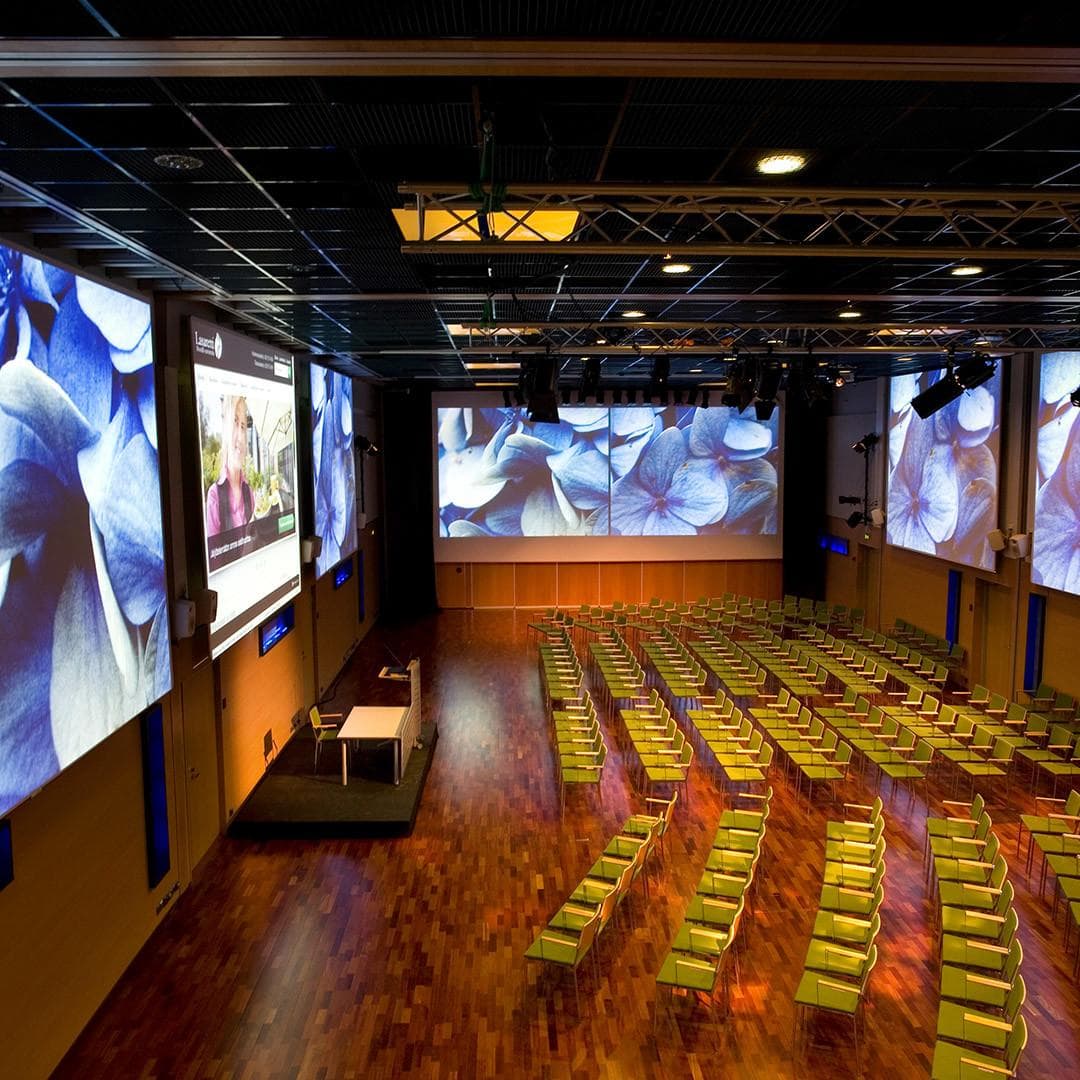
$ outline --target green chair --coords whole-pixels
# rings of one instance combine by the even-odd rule
[[[860,979],[857,983],[845,982],[817,971],[804,971],[795,995],[796,1012],[793,1045],[797,1047],[800,1042],[800,1036],[805,1029],[806,1015],[805,1010],[812,1009],[849,1017],[852,1023],[856,1060],[856,1074],[861,1073],[859,1042],[859,1023],[862,1018],[862,1008],[867,996],[868,981],[877,960],[877,946],[873,943],[868,950]]]
[[[970,803],[947,800],[944,804],[945,808],[967,809],[969,816],[927,817],[926,822],[926,841],[924,847],[924,859],[928,856],[930,840],[935,837],[956,836],[974,836],[977,827],[977,823],[985,808],[985,801],[982,795],[976,793]]]
[[[937,1038],[983,1047],[1000,1052],[1005,1050],[1009,1036],[1026,999],[1026,986],[1022,977],[1018,974],[1006,997],[1002,1015],[989,1014],[960,1003],[944,1001],[940,1003],[937,1031]]]
[[[340,723],[328,724],[327,720],[342,720],[344,715],[339,713],[329,714],[321,714],[317,706],[312,706],[309,712],[309,717],[313,731],[315,743],[314,770],[317,773],[321,748],[324,742],[336,741]]]
[[[576,1010],[580,1015],[580,1003],[578,983],[578,970],[592,948],[600,927],[601,909],[598,905],[594,914],[582,925],[577,933],[571,934],[546,928],[537,937],[526,951],[525,957],[572,971],[574,980]]]
[[[941,971],[941,999],[997,1009],[1003,1009],[1023,960],[1023,952],[1020,940],[1013,940],[1000,975],[992,976],[984,972],[976,972],[954,965],[943,965]]]
[[[957,935],[946,934],[942,935],[941,954],[943,963],[953,966],[967,967],[1000,973],[1003,969],[1018,928],[1018,918],[1015,908],[1010,908],[1004,917],[998,936],[993,943]]]
[[[935,1045],[931,1076],[932,1080],[971,1080],[984,1077],[1015,1077],[1027,1042],[1027,1025],[1021,1014],[1012,1026],[1004,1050],[1004,1059],[987,1055],[947,1041],[939,1040]]]

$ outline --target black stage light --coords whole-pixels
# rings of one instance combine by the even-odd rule
[[[849,527],[854,528],[863,523],[866,519],[862,511],[855,511],[846,519]]]
[[[657,356],[654,360],[651,373],[648,394],[649,398],[661,398],[661,403],[666,403],[667,384],[670,373],[670,358],[663,356]]]
[[[523,370],[523,377],[527,400],[528,417],[530,421],[542,423],[559,423],[557,394],[558,386],[558,363],[555,357],[549,354],[530,361]]]
[[[564,387],[561,391],[561,398],[563,406],[569,406],[571,403],[571,391],[569,387]]]
[[[1080,407],[1080,385],[1072,392],[1070,396],[1070,401],[1073,406]]]
[[[740,398],[739,394],[730,391],[722,394],[720,400],[721,406],[731,408],[740,409]]]
[[[765,366],[758,377],[756,387],[756,397],[765,402],[773,402],[780,387],[782,372],[777,366]]]
[[[622,400],[622,391],[617,388],[611,391],[611,401],[612,405],[620,405]]]
[[[509,408],[511,407],[511,395],[509,390],[503,390],[502,395],[504,407]]]
[[[589,397],[596,398],[599,392],[601,373],[601,357],[595,356],[583,358],[583,371],[579,395],[580,402],[585,403]]]
[[[710,402],[710,393],[708,389],[703,389],[701,395],[701,408],[708,409]]]
[[[969,390],[981,385],[993,377],[996,370],[996,362],[989,357],[981,354],[975,354],[971,360],[958,366],[955,370],[954,378],[957,384],[964,389]]]
[[[775,400],[756,400],[754,404],[756,419],[761,422],[766,422],[770,420],[775,410],[777,404]]]
[[[688,404],[691,406],[696,406],[698,402],[700,390],[695,387],[689,391],[688,400]]]
[[[838,502],[842,505],[861,505],[863,499],[859,496],[838,496]]]
[[[920,418],[926,419],[958,398],[963,393],[963,389],[956,381],[951,371],[937,382],[911,400],[911,404],[914,410]]]
[[[684,396],[683,391],[679,390],[672,391],[672,403],[676,406],[680,406],[683,404]]]
[[[525,394],[520,384],[514,391],[513,395],[515,404],[519,408],[524,406],[525,402]]]
[[[852,445],[852,449],[859,454],[865,455],[879,443],[881,437],[876,433],[868,433]]]

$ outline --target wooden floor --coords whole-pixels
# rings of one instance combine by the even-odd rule
[[[425,719],[438,719],[440,739],[413,836],[392,841],[220,841],[188,891],[105,1003],[57,1072],[62,1077],[497,1077],[842,1077],[856,1074],[848,1026],[813,1025],[814,1044],[792,1055],[793,1000],[819,892],[826,809],[796,808],[791,787],[780,777],[766,844],[769,874],[756,884],[758,915],[746,938],[741,988],[732,992],[732,1012],[717,1035],[700,1006],[686,1000],[663,1006],[654,1036],[655,976],[700,874],[722,805],[714,781],[694,764],[688,806],[680,808],[668,845],[669,858],[647,904],[635,892],[636,930],[625,924],[603,940],[600,976],[582,981],[581,1017],[574,1017],[573,982],[526,963],[521,954],[628,813],[641,807],[617,753],[608,760],[601,803],[587,793],[573,793],[560,823],[551,746],[525,614],[445,612],[405,631],[368,636],[339,685],[335,705],[397,689],[372,678],[384,659],[383,640],[424,660]],[[864,1076],[928,1076],[937,1015],[937,975],[921,861],[925,806],[900,797],[888,818],[886,897],[863,1054]],[[1033,1078],[1080,1075],[1080,996],[1048,906],[1031,895],[1018,865],[1013,869],[1025,956],[1030,1043],[1021,1074]],[[991,807],[1005,852],[1014,864],[1017,805]]]

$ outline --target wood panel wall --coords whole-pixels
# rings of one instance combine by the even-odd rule
[[[1080,643],[1080,598],[1059,593],[1047,593],[1044,642],[1043,673],[1044,680],[1057,688],[1080,698],[1080,663],[1078,659],[1078,647]],[[1026,633],[1026,601],[1018,629],[1020,633]]]
[[[353,575],[339,588],[335,590],[333,573],[328,573],[318,580],[308,595],[314,599],[315,633],[318,693],[321,698],[360,639],[360,630],[358,618],[358,597],[360,584],[357,572],[357,558],[353,556]]]
[[[634,604],[655,597],[688,602],[729,592],[778,600],[782,592],[782,566],[779,560],[733,560],[716,562],[534,563],[436,563],[436,580],[439,605],[445,608],[536,608],[548,606],[575,607],[585,604],[610,604],[614,599]]]

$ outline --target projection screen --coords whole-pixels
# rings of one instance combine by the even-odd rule
[[[211,654],[216,657],[255,626],[263,617],[300,592],[300,557],[297,516],[295,399],[293,358],[267,345],[193,318],[190,325],[201,456],[201,486],[208,585],[218,593],[217,618],[211,627]]]
[[[143,298],[94,281],[9,246],[0,245],[0,817],[170,690],[172,680],[162,524],[151,307]]]

